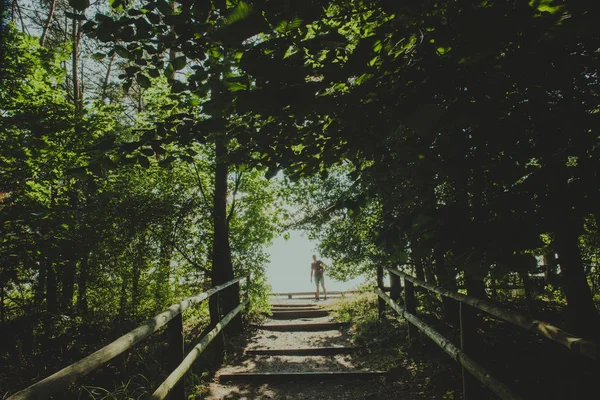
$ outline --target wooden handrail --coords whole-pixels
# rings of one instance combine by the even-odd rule
[[[174,304],[165,311],[159,314],[142,325],[125,334],[114,341],[86,357],[64,368],[50,376],[34,384],[11,396],[7,400],[46,399],[61,388],[65,388],[87,374],[104,365],[136,344],[145,339],[161,328],[187,308],[208,298],[218,292],[250,276],[249,274],[234,279],[193,297],[187,299],[178,304]]]
[[[402,307],[395,302],[385,293],[379,287],[374,290],[378,295],[384,301],[395,311],[415,326],[433,341],[456,361],[459,363],[481,382],[493,392],[501,398],[505,400],[519,400],[522,399],[503,383],[495,378],[482,367],[474,360],[467,355],[460,349],[430,326],[414,315],[408,312]]]
[[[210,332],[203,337],[200,341],[188,354],[182,362],[155,391],[150,398],[152,400],[161,400],[165,398],[191,367],[194,362],[210,343],[233,318],[246,306],[249,301],[247,299],[239,305],[225,316]]]
[[[529,331],[535,332],[564,346],[573,352],[595,360],[597,359],[597,344],[593,341],[579,337],[543,321],[532,319],[516,312],[505,309],[488,301],[479,299],[466,295],[435,286],[397,269],[386,267],[386,270],[415,284],[438,294],[461,302],[485,312],[504,321],[509,322],[522,328]]]

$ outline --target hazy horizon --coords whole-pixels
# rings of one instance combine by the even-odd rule
[[[290,231],[287,242],[282,236],[275,239],[272,246],[267,250],[270,255],[270,262],[266,268],[267,281],[271,285],[274,292],[287,292],[310,291],[314,290],[315,286],[310,281],[310,265],[312,261],[312,255],[315,254],[327,265],[331,265],[331,260],[320,256],[317,251],[317,243],[309,240],[301,231]],[[325,271],[325,285],[327,290],[349,290],[354,288],[365,280],[361,277],[346,282],[334,281]]]

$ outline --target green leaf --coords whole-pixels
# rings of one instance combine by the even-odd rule
[[[138,163],[143,167],[147,169],[150,167],[150,163],[148,159],[149,158],[147,158],[143,156],[138,156],[137,159]]]
[[[124,82],[123,86],[123,90],[126,92],[124,93],[128,93],[128,92],[131,87],[133,82],[132,79],[128,79]]]
[[[530,0],[529,5],[534,8],[543,13],[546,12],[552,14],[559,12],[565,6],[562,4],[554,4],[557,3],[555,0]]]
[[[150,157],[151,155],[152,157],[155,153],[152,149],[148,148],[143,148],[139,150],[142,154],[143,154]]]
[[[112,8],[118,11],[123,11],[124,9],[124,0],[109,0],[109,3]]]
[[[171,92],[174,93],[179,93],[184,91],[188,89],[187,85],[185,83],[178,81],[177,81],[173,83],[171,87]]]
[[[69,0],[69,5],[78,11],[83,11],[90,6],[90,1],[88,0]]]
[[[121,46],[116,46],[115,49],[115,51],[120,57],[128,59],[130,58],[130,53],[128,50]]]
[[[87,167],[77,167],[79,168],[75,168],[68,170],[68,173],[73,176],[77,178],[83,178],[87,176]]]
[[[65,16],[74,20],[88,21],[85,15],[81,14],[76,14],[71,12],[65,11]],[[88,3],[89,5],[89,2]]]
[[[160,161],[159,160],[159,165],[162,166],[167,166],[171,164],[171,163],[177,159],[175,156],[170,156],[166,158]]]
[[[144,88],[145,89],[149,88],[151,86],[151,82],[149,78],[146,76],[142,74],[139,74],[136,76],[136,80],[140,87]]]
[[[166,1],[164,0],[160,0],[156,2],[156,6],[159,11],[164,15],[171,15],[173,11],[173,10],[172,6]]]
[[[136,74],[137,72],[141,70],[142,69],[138,66],[130,66],[125,68],[125,72],[126,72],[128,76],[132,76]]]
[[[178,56],[180,57],[176,57],[172,62],[174,70],[180,70],[184,68],[186,66],[187,60],[185,56]]]
[[[164,72],[164,76],[168,77],[166,78],[170,78],[172,77],[174,72],[174,68],[172,64],[173,63],[169,63],[165,69]]]
[[[106,54],[102,53],[94,53],[91,57],[92,59],[97,60],[101,60],[105,58],[106,56]]]
[[[247,88],[248,87],[244,84],[240,82],[232,82],[224,81],[226,89],[231,92],[236,92],[242,90],[246,90]]]
[[[232,11],[227,20],[230,25],[236,22],[247,18],[252,12],[252,6],[246,2],[240,1],[233,11]]]

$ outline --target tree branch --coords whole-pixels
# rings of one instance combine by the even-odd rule
[[[238,172],[236,177],[234,190],[232,196],[232,203],[229,214],[228,213],[227,220],[228,225],[230,221],[234,214],[236,206],[236,196],[239,190],[241,183],[243,173],[242,172]]]
[[[39,42],[41,47],[44,47],[45,39],[49,29],[53,16],[55,8],[56,0],[52,0],[50,6],[49,14],[48,19],[44,27],[42,34],[40,38],[40,42]]]
[[[205,205],[207,209],[212,210],[211,205],[207,198],[206,193],[204,190],[204,188],[196,163],[192,159],[192,164],[194,168],[196,175],[200,192],[204,201]]]

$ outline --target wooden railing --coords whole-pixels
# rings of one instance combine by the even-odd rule
[[[440,347],[463,367],[463,399],[468,400],[480,398],[477,380],[502,399],[521,399],[509,387],[494,377],[467,354],[476,346],[476,326],[477,310],[485,312],[501,320],[511,323],[529,331],[534,332],[557,343],[582,356],[597,360],[597,347],[595,342],[578,337],[548,323],[530,318],[516,312],[507,310],[490,302],[441,288],[416,278],[397,269],[378,267],[376,292],[379,297],[378,305],[380,317],[383,314],[385,303],[408,321],[408,332],[409,340],[414,339],[416,334],[415,328],[419,330]],[[415,284],[432,292],[457,301],[459,305],[460,329],[460,349],[416,316]],[[390,275],[389,295],[385,293],[386,289],[383,284],[384,269],[388,271]],[[396,301],[403,290],[404,306],[400,306]],[[399,278],[403,278],[403,286]]]
[[[120,337],[111,343],[88,356],[68,366],[48,377],[11,396],[7,400],[17,400],[46,399],[58,392],[66,389],[69,385],[98,368],[103,366],[116,357],[161,329],[166,326],[167,331],[170,360],[174,370],[152,395],[150,399],[163,399],[171,392],[171,399],[184,400],[185,396],[182,378],[189,369],[198,356],[221,331],[249,302],[248,294],[240,305],[231,311],[184,357],[184,341],[182,312],[190,307],[203,301],[232,285],[239,285],[239,281],[246,280],[248,289],[251,281],[251,276],[247,275],[237,278],[175,304],[142,325]]]

